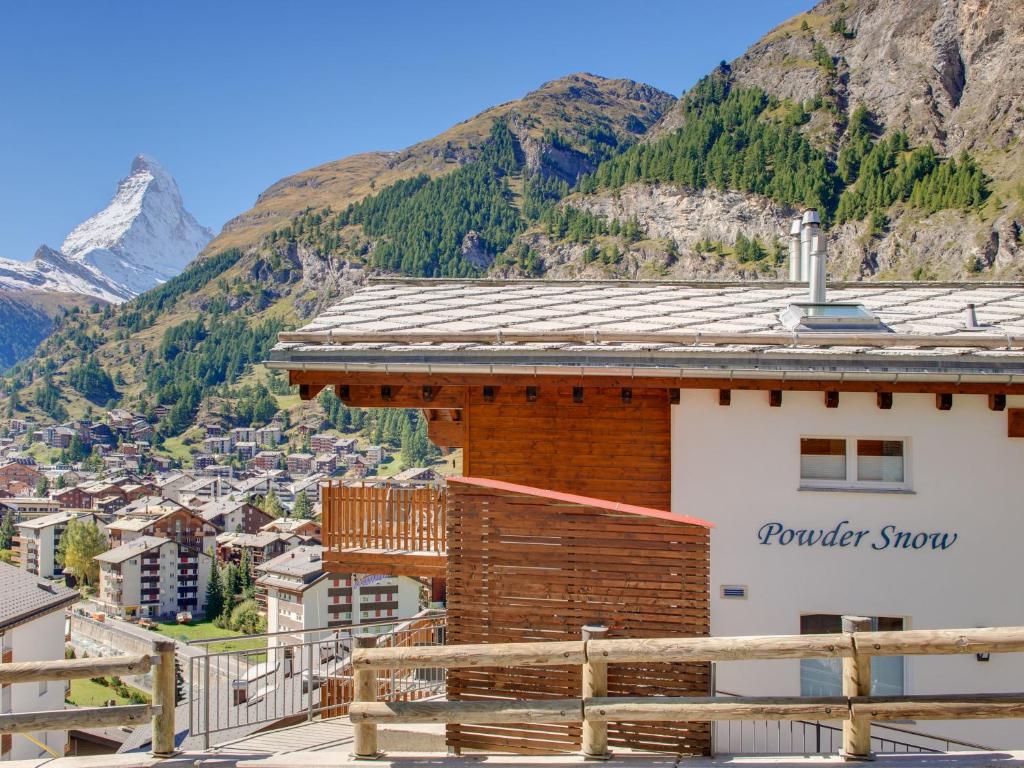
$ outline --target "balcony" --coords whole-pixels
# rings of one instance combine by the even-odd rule
[[[358,487],[332,483],[322,488],[325,561],[328,570],[339,573],[363,572],[392,575],[444,577],[447,557],[446,520],[446,490],[437,488]]]

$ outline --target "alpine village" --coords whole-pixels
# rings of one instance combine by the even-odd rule
[[[216,232],[198,223],[172,173],[151,154],[137,155],[106,207],[27,260],[0,260],[0,760],[26,767],[174,766],[502,766],[609,761],[622,766],[814,765],[870,761],[893,766],[1024,766],[1024,600],[1021,596],[1024,445],[1024,4],[1016,0],[825,0],[772,28],[736,59],[715,65],[678,97],[643,83],[580,72],[552,80],[403,150],[353,154],[280,179]],[[741,11],[728,2],[700,11],[722,24]]]

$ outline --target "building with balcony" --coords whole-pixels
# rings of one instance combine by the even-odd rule
[[[204,553],[182,546],[169,539],[151,536],[140,536],[95,557],[100,566],[99,588],[96,600],[106,611],[119,616],[172,617],[180,610],[201,614],[205,608],[205,594],[212,566],[212,558]]]
[[[338,627],[414,616],[421,608],[422,584],[414,578],[377,575],[328,573],[324,567],[322,546],[304,545],[295,548],[258,566],[257,586],[265,593],[268,627],[268,632],[301,631],[329,626]]]
[[[42,661],[59,661],[64,659],[65,609],[79,599],[79,593],[0,562],[0,585],[4,594],[0,604],[0,662],[7,663]],[[64,709],[65,683],[53,681],[0,685],[0,715]],[[46,759],[52,756],[40,744],[63,756],[67,745],[67,732],[60,730],[28,733],[38,744],[20,734],[0,734],[0,761]]]
[[[34,575],[46,578],[60,578],[64,571],[57,561],[57,553],[61,539],[69,522],[75,520],[99,525],[101,522],[95,513],[88,511],[65,510],[26,521],[17,524],[19,547],[19,560],[21,568]]]
[[[889,630],[1022,624],[1024,604],[994,585],[1015,585],[1024,520],[1017,509],[1016,475],[1024,459],[1024,321],[1017,284],[838,283],[825,287],[822,273],[812,286],[778,282],[709,283],[593,282],[385,281],[363,288],[299,331],[282,333],[268,365],[286,370],[305,398],[331,386],[347,407],[421,408],[433,443],[443,448],[462,448],[465,475],[709,520],[717,526],[710,535],[709,578],[682,576],[679,580],[700,592],[700,613],[682,634],[745,635],[835,632],[843,614],[858,614]],[[1013,656],[982,658],[940,671],[929,659],[893,659],[875,665],[873,689],[878,695],[1011,692],[1024,662]],[[719,687],[744,695],[832,695],[841,688],[838,661],[792,660],[752,669],[726,661],[715,668]],[[1024,730],[1011,719],[946,720],[927,726],[938,735],[1001,748],[1024,747]],[[622,554],[640,565],[674,551],[656,535],[653,548],[624,537]],[[339,568],[348,551],[342,523],[336,533],[325,520],[328,564]],[[514,538],[512,520],[497,532],[482,526],[477,537]],[[450,580],[448,601],[472,599]],[[502,599],[484,592],[490,622]],[[815,264],[824,265],[822,238],[814,232]],[[676,604],[654,600],[655,610],[674,610]],[[794,252],[802,263],[799,221]],[[406,556],[398,550],[390,555],[398,568]],[[482,316],[467,306],[487,306]]]
[[[61,504],[53,499],[37,497],[9,497],[0,499],[0,515],[8,511],[12,512],[16,521],[25,521],[53,514],[61,510]]]
[[[222,532],[257,533],[267,524],[275,519],[246,500],[229,497],[208,502],[197,509],[196,513],[209,523],[215,526]]]

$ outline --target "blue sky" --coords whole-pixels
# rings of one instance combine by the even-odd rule
[[[56,248],[72,226],[103,207],[137,152],[155,156],[179,181],[187,208],[213,230],[250,206],[261,191],[282,177],[323,162],[370,149],[398,149],[428,137],[492,105],[518,97],[546,81],[578,70],[643,81],[678,95],[721,60],[734,58],[772,26],[811,6],[811,0],[727,0],[711,4],[689,0],[469,2],[342,2],[70,0],[5,1],[0,26],[0,257],[28,258],[42,241]]]

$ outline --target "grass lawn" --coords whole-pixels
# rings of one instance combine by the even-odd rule
[[[117,705],[126,705],[131,703],[129,699],[118,695],[112,687],[105,686],[88,679],[76,679],[71,681],[71,690],[67,698],[68,702],[82,707],[97,706],[103,706],[108,700],[115,700]]]
[[[168,455],[182,464],[191,457],[191,450],[185,443],[184,436],[173,437],[165,438],[161,452]]]
[[[233,641],[229,638],[241,636],[241,633],[217,627],[212,621],[198,621],[190,624],[164,623],[158,624],[155,630],[164,634],[176,640],[187,641],[225,638],[224,642],[208,644],[209,652],[222,652],[226,651],[262,649],[266,647],[266,638],[258,638],[240,641]],[[257,660],[254,656],[253,661]]]
[[[291,394],[285,395],[277,394],[273,396],[277,403],[278,409],[282,411],[286,410],[290,410],[301,404],[301,399],[299,394]]]

